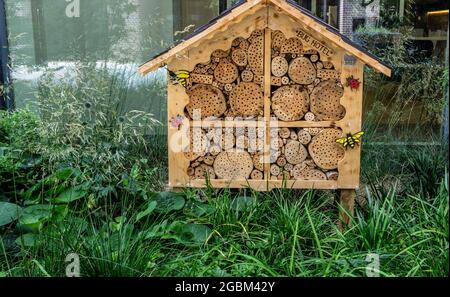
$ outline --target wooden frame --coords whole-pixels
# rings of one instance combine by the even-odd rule
[[[363,63],[372,67],[387,76],[391,76],[391,69],[369,54],[348,41],[344,40],[343,36],[327,28],[326,24],[322,24],[304,11],[301,11],[290,5],[284,0],[247,0],[247,1],[219,19],[215,24],[202,31],[198,34],[164,53],[143,64],[139,68],[140,74],[146,74],[154,70],[167,64],[182,53],[187,51],[189,48],[198,46],[199,41],[210,39],[218,32],[225,32],[228,26],[233,23],[237,23],[246,17],[251,16],[257,10],[261,8],[274,8],[282,12],[307,26],[317,34],[326,37],[329,41],[333,42],[343,50],[356,57]]]
[[[362,108],[363,92],[362,87],[355,89],[344,87],[344,94],[340,101],[345,110],[345,115],[341,120],[308,122],[304,120],[284,122],[271,120],[271,58],[271,34],[275,31],[282,31],[287,38],[295,37],[302,39],[304,51],[313,50],[319,53],[321,61],[331,62],[334,66],[333,74],[338,72],[341,85],[345,85],[348,77],[353,76],[363,82],[364,65],[368,65],[389,76],[391,69],[368,54],[355,47],[315,19],[282,0],[248,0],[193,37],[141,66],[139,71],[144,74],[166,64],[170,71],[175,72],[182,70],[192,71],[197,64],[209,61],[211,53],[216,50],[228,50],[236,37],[249,38],[253,31],[263,30],[264,74],[262,84],[264,103],[264,120],[263,125],[265,129],[264,157],[269,159],[270,129],[275,126],[293,128],[339,128],[343,135],[360,131],[362,124]],[[169,125],[168,133],[169,141],[169,188],[194,187],[200,188],[209,185],[215,188],[252,188],[259,191],[263,191],[284,186],[288,188],[345,189],[355,189],[359,187],[360,164],[360,146],[347,150],[338,164],[339,175],[337,180],[274,180],[270,178],[270,165],[267,161],[264,167],[264,179],[257,180],[192,179],[187,173],[190,161],[184,157],[184,152],[172,150],[173,146],[181,141],[181,135],[192,127],[211,125],[218,122],[184,120],[180,131]],[[189,103],[189,97],[183,85],[168,83],[168,119],[184,114],[185,108]],[[253,121],[232,122],[220,121],[223,126],[260,127],[261,123]],[[352,205],[343,207],[351,210]]]

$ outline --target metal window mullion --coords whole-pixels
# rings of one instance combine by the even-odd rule
[[[1,73],[1,80],[0,82],[3,87],[3,89],[0,95],[0,108],[7,109],[9,112],[15,109],[14,95],[11,76],[11,72],[9,51],[8,34],[6,16],[6,8],[4,0],[0,0],[0,61],[1,65],[0,69]]]

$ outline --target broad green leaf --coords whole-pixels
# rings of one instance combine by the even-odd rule
[[[167,220],[164,220],[162,223],[151,226],[149,229],[140,232],[140,236],[142,236],[145,238],[143,239],[148,239],[157,237],[161,237],[166,233],[168,228],[169,228]]]
[[[39,202],[43,195],[46,196],[54,196],[64,191],[64,187],[61,183],[66,181],[72,177],[76,177],[79,173],[79,171],[72,168],[64,168],[59,170],[53,174],[43,179],[37,183],[29,189],[24,193],[24,199],[28,201],[30,205],[31,204],[35,204]]]
[[[206,241],[212,232],[212,231],[209,227],[205,225],[195,224],[185,224],[183,228],[183,231],[192,235],[191,237],[191,241],[202,244],[206,242]]]
[[[67,205],[57,205],[59,206],[54,206],[54,208],[52,210],[52,220],[59,221],[60,221],[64,220],[67,215],[69,211],[69,206]]]
[[[42,224],[44,222],[51,217],[52,211],[53,206],[49,205],[32,205],[34,206],[30,206],[23,209],[22,213],[19,217],[19,223],[34,229],[39,228]]]
[[[188,224],[177,222],[177,224],[172,224],[170,228],[168,233],[162,238],[169,238],[174,239],[183,244],[190,245],[196,245],[205,243],[212,231],[209,227],[205,225],[195,224]]]
[[[63,181],[64,181],[72,177],[76,176],[78,172],[74,169],[69,167],[70,168],[63,168],[57,171],[54,175],[58,180]]]
[[[242,211],[249,208],[250,207],[256,203],[255,199],[251,197],[247,197],[241,196],[242,197],[238,197],[234,198],[231,204],[232,209],[236,211]]]
[[[34,185],[30,188],[23,194],[23,198],[26,200],[25,203],[25,204],[29,203],[30,204],[34,204],[39,203],[39,201],[41,198],[42,193],[40,191],[43,186],[42,181]]]
[[[158,202],[156,206],[155,211],[159,213],[165,213],[173,211],[181,210],[184,206],[185,204],[185,200],[182,194],[181,193],[167,192],[159,192],[161,193],[157,193],[151,198],[153,199],[150,200]]]
[[[4,202],[0,202],[0,226],[3,226],[8,224],[16,220],[21,213],[22,212],[22,208],[16,204]]]
[[[32,233],[27,233],[29,234],[24,234],[18,237],[15,241],[16,244],[22,247],[33,247],[37,243],[39,235]]]
[[[64,191],[56,197],[51,199],[52,203],[69,203],[80,199],[84,197],[85,197],[88,192],[85,188],[83,184],[79,186],[73,187],[68,189]]]
[[[183,212],[187,215],[196,217],[200,217],[213,212],[214,208],[210,205],[205,203],[197,202],[199,201],[195,201],[193,202],[187,202],[184,208]]]
[[[126,222],[127,218],[124,216],[119,216],[115,218],[114,219],[113,221],[109,223],[110,230],[114,232],[116,231],[120,231],[122,228],[122,227]]]
[[[147,208],[143,211],[138,213],[136,219],[136,221],[138,221],[145,217],[149,216],[155,209],[157,205],[157,202],[155,201],[150,201],[147,206]]]

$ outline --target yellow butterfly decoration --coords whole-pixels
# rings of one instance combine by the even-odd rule
[[[184,87],[186,88],[187,84],[188,84],[188,80],[190,76],[190,72],[186,71],[187,70],[182,70],[174,72],[169,70],[169,74],[172,80],[178,83]]]
[[[360,139],[364,134],[365,133],[361,131],[354,134],[349,133],[344,137],[337,139],[336,142],[341,144],[347,149],[349,147],[353,149],[357,143],[359,146],[359,144],[361,140]]]

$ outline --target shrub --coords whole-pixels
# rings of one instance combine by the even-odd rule
[[[388,110],[379,116],[390,118],[389,123],[396,125],[405,122],[410,125],[408,112],[413,112],[414,107],[418,105],[422,107],[418,125],[424,126],[429,125],[438,126],[442,124],[443,118],[443,110],[445,103],[444,90],[443,86],[446,79],[446,69],[444,63],[435,59],[417,59],[413,57],[422,56],[420,51],[411,44],[411,27],[404,26],[393,29],[364,27],[357,30],[355,39],[373,53],[393,68],[392,78],[387,78],[371,69],[367,69],[365,75],[365,82],[368,92],[374,94],[377,103],[381,103]],[[392,92],[387,89],[392,87],[393,83],[396,89]]]
[[[0,111],[0,200],[5,200],[9,197],[14,197],[19,194],[40,179],[41,161],[37,148],[37,144],[40,140],[38,131],[41,129],[41,123],[38,117],[34,114],[28,111],[20,111],[12,113],[4,111]]]

